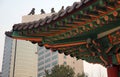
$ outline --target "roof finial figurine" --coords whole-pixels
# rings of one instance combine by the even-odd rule
[[[31,12],[27,15],[34,15],[35,13],[35,8],[32,8]]]
[[[45,14],[45,12],[42,8],[41,10],[41,14]]]
[[[51,13],[55,13],[55,11],[53,7],[51,10]]]
[[[61,10],[64,10],[64,6],[62,6]]]
[[[81,0],[82,3],[85,3],[90,0]]]
[[[61,12],[59,11],[64,11],[64,6],[62,6],[62,8],[58,11]]]
[[[84,0],[81,0],[82,3]]]

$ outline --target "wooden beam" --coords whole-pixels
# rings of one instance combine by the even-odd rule
[[[16,39],[29,41],[40,42],[42,41],[42,38],[38,38],[34,37],[36,38],[26,37],[16,37],[14,36],[11,38]]]
[[[74,43],[62,44],[53,44],[55,45],[46,44],[43,46],[50,48],[57,48],[66,47],[73,46],[86,44],[86,42],[72,42]]]
[[[103,37],[114,32],[118,30],[120,30],[120,26],[118,27],[117,27],[113,29],[103,32],[97,35],[97,37],[98,39]]]
[[[102,14],[106,14],[107,10],[105,7],[97,6],[92,10],[99,12],[97,13]]]
[[[51,30],[53,31],[48,32],[50,31],[46,32],[35,33],[31,34],[27,34],[27,36],[52,36],[60,34],[64,32],[66,32],[66,30],[59,30],[61,31],[57,30]]]

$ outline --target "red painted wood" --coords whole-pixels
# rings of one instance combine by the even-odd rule
[[[119,77],[118,74],[118,66],[112,66],[107,68],[108,77]]]

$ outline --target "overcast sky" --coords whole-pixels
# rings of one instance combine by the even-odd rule
[[[33,7],[37,10],[35,10],[36,12],[36,14],[40,14],[40,10],[43,9],[44,9],[46,13],[50,13],[50,9],[54,7],[56,11],[60,10],[62,6],[71,6],[74,2],[79,1],[81,0],[0,0],[0,70],[1,72],[2,60],[4,48],[4,42],[5,34],[4,36],[5,31],[10,31],[12,28],[13,24],[18,23],[22,22],[21,21],[21,17],[24,15],[27,15]],[[92,66],[90,64],[90,67],[100,67],[101,68],[99,69],[106,70],[100,66],[96,65]],[[86,65],[88,64],[86,63],[85,63]],[[89,67],[85,67],[88,68],[89,68]],[[92,77],[94,77],[93,75]],[[106,77],[105,75],[104,77]]]

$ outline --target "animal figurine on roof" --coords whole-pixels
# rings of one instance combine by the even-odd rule
[[[59,12],[64,11],[64,6],[62,6],[60,10],[59,11]]]
[[[61,10],[64,10],[64,6],[62,6]]]
[[[53,7],[51,10],[51,13],[55,13],[55,11]]]
[[[85,3],[89,1],[90,0],[81,0],[82,3]]]
[[[45,12],[42,8],[41,10],[41,14],[45,14]]]
[[[34,15],[35,13],[35,8],[32,8],[31,12],[27,15]]]

